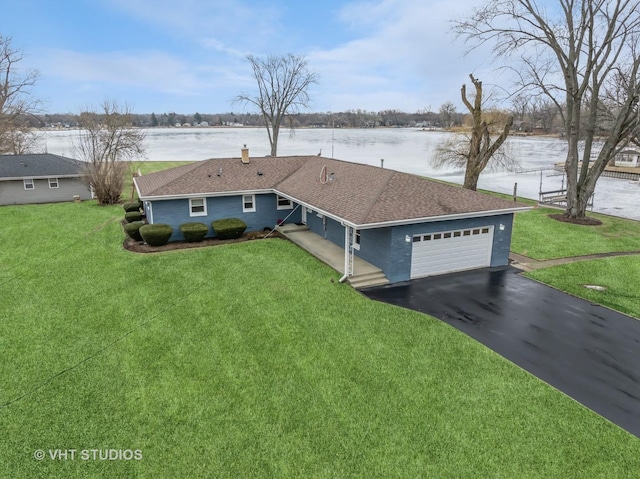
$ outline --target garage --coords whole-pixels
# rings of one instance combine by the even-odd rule
[[[490,266],[491,260],[494,227],[491,225],[486,226],[434,233],[414,235],[412,241],[411,279]]]

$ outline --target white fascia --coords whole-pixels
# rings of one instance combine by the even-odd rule
[[[223,192],[207,192],[187,194],[167,195],[159,195],[139,196],[140,199],[144,201],[163,200],[183,199],[194,198],[200,198],[204,197],[209,198],[215,197],[238,196],[242,195],[265,194],[273,193],[273,190],[246,190]]]
[[[360,230],[413,224],[455,220],[460,219],[465,219],[495,216],[514,213],[531,210],[533,207],[528,206],[526,207],[519,207],[501,210],[480,211],[478,212],[463,213],[448,215],[443,215],[432,217],[417,218],[391,221],[386,222],[372,223],[361,225],[353,225],[355,228]],[[350,222],[345,222],[345,224],[352,226]]]
[[[0,181],[21,181],[25,179],[42,180],[40,179],[58,178],[62,179],[69,178],[81,178],[85,175],[48,175],[44,176],[42,175],[40,176],[34,176],[12,177],[8,177],[0,178]]]

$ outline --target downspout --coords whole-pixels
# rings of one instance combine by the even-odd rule
[[[342,283],[348,278],[349,274],[349,239],[350,229],[349,227],[345,225],[345,261],[344,274],[339,280],[340,283]]]

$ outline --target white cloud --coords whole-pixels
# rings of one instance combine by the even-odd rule
[[[193,67],[163,52],[151,51],[95,53],[82,53],[66,50],[48,50],[44,56],[42,62],[44,71],[49,75],[65,79],[72,82],[89,83],[94,82],[104,84],[126,85],[147,88],[154,91],[184,95],[193,94],[206,87],[207,83],[201,78]]]
[[[479,50],[474,56],[464,57],[462,41],[456,41],[450,31],[450,20],[470,13],[477,0],[418,2],[407,0],[384,0],[376,2],[358,2],[347,5],[339,12],[339,18],[348,29],[361,33],[361,37],[329,50],[316,50],[309,54],[309,64],[321,74],[324,92],[322,96],[327,109],[337,110],[365,105],[369,108],[396,108],[412,111],[431,105],[433,110],[446,101],[458,103],[460,85],[468,80],[468,73],[475,72],[484,76],[490,69],[490,59],[485,51]]]
[[[233,54],[242,54],[246,50],[250,51],[269,43],[273,38],[273,33],[280,28],[279,22],[280,12],[278,8],[267,4],[248,5],[238,0],[135,0],[114,0],[108,5],[135,17],[140,21],[159,26],[168,33],[185,38],[191,38],[201,42],[203,46]]]

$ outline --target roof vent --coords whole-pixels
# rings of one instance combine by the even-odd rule
[[[258,171],[257,174],[259,176],[263,176],[263,172],[262,171]]]
[[[220,166],[218,170],[217,176],[220,177],[222,174],[222,166]]]
[[[243,148],[241,150],[241,162],[244,164],[249,164],[249,151],[246,145],[246,143]]]

